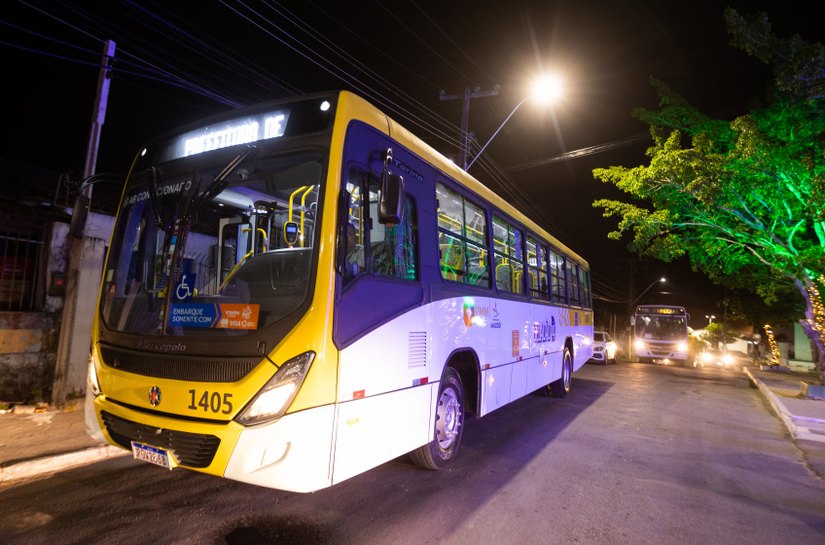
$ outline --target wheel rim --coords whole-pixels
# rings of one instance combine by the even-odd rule
[[[454,443],[459,434],[461,423],[461,412],[460,403],[456,391],[451,387],[447,387],[441,393],[438,404],[436,426],[436,439],[441,450],[448,450]]]

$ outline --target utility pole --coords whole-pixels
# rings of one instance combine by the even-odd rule
[[[441,101],[447,101],[463,99],[462,115],[461,120],[461,141],[462,145],[461,150],[461,162],[462,168],[466,170],[468,159],[470,153],[471,137],[469,130],[469,111],[470,99],[483,97],[498,96],[500,92],[500,86],[495,86],[493,90],[487,91],[482,91],[477,88],[471,91],[469,88],[465,88],[463,95],[447,95],[442,91],[439,96]]]
[[[628,361],[633,361],[632,357],[633,351],[633,335],[635,328],[635,324],[631,323],[635,311],[634,307],[635,295],[635,290],[634,273],[635,263],[633,259],[628,259],[628,276],[629,284],[628,289],[629,297],[627,311],[628,318],[627,341],[628,352],[627,353]]]
[[[99,287],[105,239],[83,237],[79,239],[68,237],[69,251],[67,278],[52,393],[52,405],[63,406],[69,395],[82,395],[85,390],[92,324]],[[109,40],[104,43],[95,104],[93,112],[83,174],[84,180],[95,173],[100,135],[105,118],[116,42]],[[86,187],[87,195],[91,200],[92,184]]]

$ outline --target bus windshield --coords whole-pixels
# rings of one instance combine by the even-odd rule
[[[226,335],[242,335],[270,325],[298,309],[308,296],[316,235],[320,218],[319,201],[324,160],[320,152],[261,157],[250,147],[239,152],[237,148],[208,153],[149,167],[134,173],[127,183],[104,274],[100,313],[107,328],[119,332],[179,336],[203,334],[210,329]]]
[[[636,336],[644,339],[665,340],[676,340],[683,339],[686,335],[686,319],[682,316],[652,315],[641,314],[636,316],[635,322]]]

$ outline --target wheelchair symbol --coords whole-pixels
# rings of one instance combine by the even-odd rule
[[[188,275],[184,274],[181,279],[176,289],[176,296],[178,300],[186,300],[192,298],[192,293],[189,286],[186,281]]]

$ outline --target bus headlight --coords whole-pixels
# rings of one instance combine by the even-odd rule
[[[637,339],[634,344],[635,348],[638,350],[645,350],[646,348],[646,344],[643,340],[639,339]]]
[[[88,387],[95,397],[99,396],[102,392],[100,386],[99,381],[96,370],[96,363],[97,359],[94,350],[93,351],[89,363],[87,378]]]
[[[676,347],[677,351],[680,352],[687,352],[688,348],[688,347],[687,343],[683,342],[679,342]]]
[[[289,360],[282,365],[275,374],[258,393],[236,419],[240,423],[246,426],[257,424],[282,416],[293,400],[305,378],[315,355],[315,352],[306,352]]]

